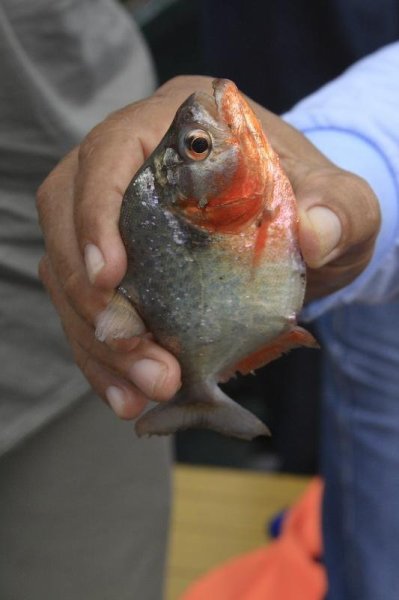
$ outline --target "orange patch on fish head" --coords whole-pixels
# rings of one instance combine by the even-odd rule
[[[224,143],[235,149],[236,159],[236,167],[229,183],[216,195],[209,197],[207,202],[202,211],[204,223],[219,231],[230,232],[239,231],[244,226],[261,218],[267,203],[268,196],[272,194],[272,181],[271,162],[275,156],[265,137],[261,124],[251,108],[232,81],[224,79],[214,80],[214,95],[219,120],[227,126],[229,133]]]
[[[239,148],[240,158],[240,167],[237,172],[237,183],[241,185],[241,193],[243,197],[249,197],[254,194],[260,194],[264,193],[271,178],[271,167],[276,159],[275,154],[267,141],[261,123],[248,103],[232,81],[224,79],[220,79],[213,82],[215,99],[220,119],[226,123],[231,132],[231,141]]]

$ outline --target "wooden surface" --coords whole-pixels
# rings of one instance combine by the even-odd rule
[[[177,466],[174,473],[174,483],[175,495],[168,569],[167,592],[166,600],[178,600],[181,594],[192,581],[213,567],[237,555],[267,543],[267,528],[270,518],[285,507],[290,505],[304,490],[308,482],[308,478],[230,469]]]

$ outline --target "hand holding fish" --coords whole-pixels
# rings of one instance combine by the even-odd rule
[[[41,276],[53,299],[75,354],[75,359],[96,391],[109,402],[116,413],[123,418],[133,418],[140,413],[150,398],[162,402],[174,396],[180,385],[180,367],[173,351],[176,342],[167,327],[160,338],[163,347],[155,343],[145,328],[142,318],[129,307],[116,312],[116,321],[101,322],[104,344],[94,337],[95,327],[121,281],[134,255],[128,261],[119,231],[118,221],[123,196],[137,170],[151,154],[167,130],[179,106],[193,91],[202,90],[212,95],[211,79],[199,77],[179,77],[167,83],[150,99],[131,105],[112,115],[93,130],[79,148],[71,152],[48,177],[38,193],[38,207],[48,253],[41,263]],[[363,180],[336,167],[299,133],[267,110],[251,103],[266,132],[271,146],[278,154],[296,195],[299,208],[299,239],[302,253],[308,266],[307,298],[325,295],[347,284],[361,272],[371,256],[379,225],[378,201]],[[202,247],[201,259],[194,255],[193,261],[200,270],[213,262],[201,263],[206,253],[215,250],[222,256],[222,239],[243,225],[249,233],[248,246],[253,253],[249,259],[240,248],[245,273],[255,265],[259,273],[267,236],[282,230],[276,221],[264,219],[275,210],[259,204],[256,188],[252,189],[250,219],[239,202],[230,203],[228,229],[220,220],[220,206],[225,203],[220,185],[231,185],[231,176],[224,162],[215,189],[213,206],[204,192],[191,203],[190,194],[181,194],[185,199],[179,208],[199,232],[195,244]],[[282,333],[289,338],[275,350],[276,356],[287,348],[303,343],[311,346],[311,339],[295,328],[295,315],[302,303],[301,268],[296,250],[289,250],[289,262],[295,275],[282,326],[276,326],[282,316],[276,309],[287,296],[284,290],[274,297],[272,311],[256,313],[272,324],[269,337],[272,341]],[[142,170],[141,183],[148,188],[143,202],[148,204],[148,192],[165,179],[163,185],[175,185],[181,163],[176,155],[181,151],[192,152],[191,161],[195,162],[209,147],[201,134],[192,136],[192,127],[182,150],[178,139],[171,137],[169,151],[163,147],[162,161],[153,163],[156,182]],[[229,360],[214,375],[228,377],[235,368],[245,373],[275,356],[255,356],[260,343],[251,329],[246,339],[243,330],[235,332],[252,360],[243,365],[243,357],[229,346],[219,346],[217,353],[230,352]],[[137,288],[141,285],[143,298],[147,265],[143,262],[140,283],[129,287],[129,282],[122,286],[125,296],[136,303]],[[266,173],[263,179],[256,172],[254,177],[245,179],[250,186],[265,186],[285,181],[284,177],[277,179]],[[189,189],[197,171],[190,166],[179,181]],[[219,105],[228,116],[228,103],[235,95],[219,91]],[[248,116],[251,133],[244,152],[251,153],[250,137],[264,138]],[[123,328],[123,313],[131,338],[117,340],[118,328]],[[238,281],[238,286],[261,285],[262,278]],[[151,323],[155,313],[162,319],[162,313],[150,309],[144,321]],[[222,138],[235,123],[212,132],[213,141],[220,129]],[[178,235],[186,235],[180,223],[171,231]],[[133,217],[140,204],[133,204],[126,214]],[[289,222],[295,227],[296,216],[288,211]],[[248,432],[232,431],[236,436],[251,437]],[[186,257],[179,263],[179,272],[184,273]],[[211,105],[206,111],[211,121],[215,117]],[[185,347],[192,350],[191,338],[186,336]],[[263,152],[269,153],[269,142],[263,141]],[[220,273],[215,269],[208,282],[213,281]],[[166,213],[179,220],[181,215],[174,211]],[[159,236],[153,239],[155,253],[162,249],[155,244]],[[137,229],[129,234],[136,239],[140,233]],[[236,309],[252,311],[240,303]],[[247,426],[252,432],[257,426],[251,423]],[[285,248],[293,248],[288,239]],[[219,241],[214,245],[213,232]],[[184,320],[184,310],[178,314]],[[131,187],[130,196],[136,196]]]

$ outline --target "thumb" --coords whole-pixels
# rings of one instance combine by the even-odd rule
[[[305,261],[309,267],[316,269],[331,263],[338,263],[354,270],[353,276],[358,275],[371,257],[380,224],[380,216],[378,200],[369,185],[358,176],[334,167],[329,167],[307,176],[296,192],[299,210],[299,236],[301,248]]]
[[[322,266],[332,260],[338,255],[343,232],[342,224],[338,215],[327,206],[320,205],[311,206],[306,210],[302,208],[299,213],[300,223],[300,240],[302,252],[306,263],[311,267],[316,268]]]

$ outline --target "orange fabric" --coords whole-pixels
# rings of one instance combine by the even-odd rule
[[[313,559],[322,555],[321,524],[321,511],[322,483],[320,479],[315,479],[298,502],[289,512],[285,519],[280,537],[269,545],[232,560],[210,572],[193,584],[182,596],[180,600],[323,600],[327,590],[326,574],[322,565]]]

